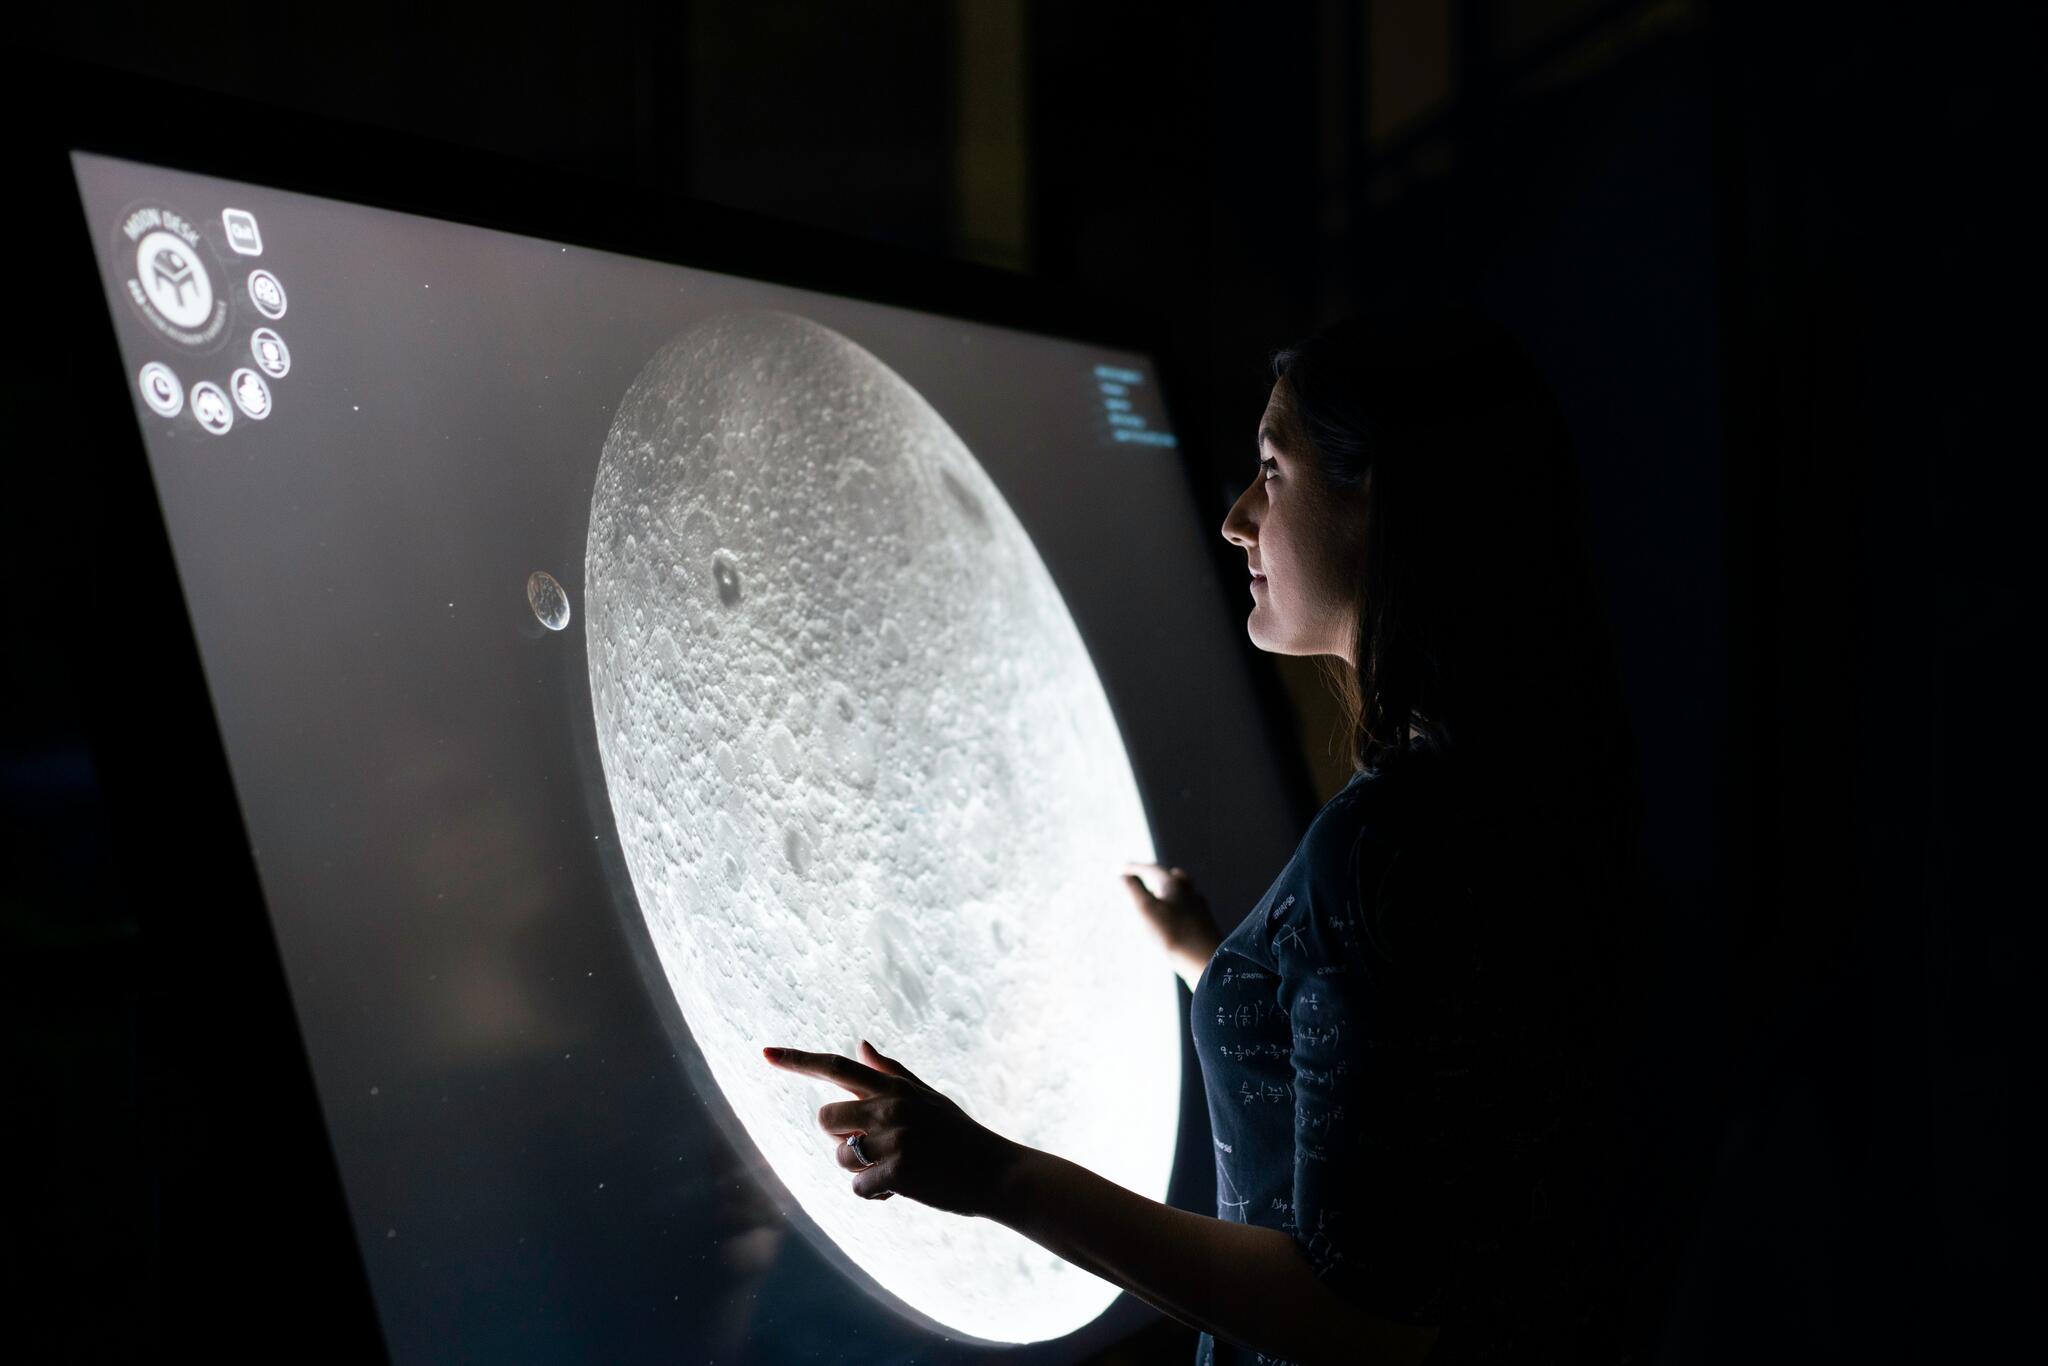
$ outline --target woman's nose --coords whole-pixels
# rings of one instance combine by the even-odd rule
[[[1221,534],[1228,542],[1248,549],[1254,530],[1253,524],[1244,514],[1245,495],[1241,495],[1229,511],[1221,528]]]

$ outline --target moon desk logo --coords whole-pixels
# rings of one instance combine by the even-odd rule
[[[143,316],[170,338],[185,345],[199,348],[219,341],[227,319],[227,303],[215,290],[198,230],[178,212],[160,205],[144,205],[131,210],[121,222],[120,235],[125,250],[132,247],[133,273],[126,282],[127,292]]]

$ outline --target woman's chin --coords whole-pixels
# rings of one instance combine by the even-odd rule
[[[1247,634],[1253,645],[1264,653],[1287,656],[1311,656],[1326,653],[1323,649],[1285,636],[1268,628],[1256,608],[1247,621]]]
[[[1247,619],[1247,634],[1253,645],[1264,652],[1285,654],[1289,652],[1285,647],[1285,643],[1276,639],[1265,618],[1266,613],[1256,604]]]

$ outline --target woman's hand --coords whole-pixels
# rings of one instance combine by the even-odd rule
[[[1184,869],[1134,861],[1125,865],[1123,882],[1141,912],[1159,937],[1180,976],[1192,991],[1223,940],[1205,901],[1195,889]]]
[[[840,1055],[764,1048],[764,1057],[779,1067],[824,1078],[852,1092],[858,1099],[828,1103],[818,1111],[819,1126],[838,1140],[835,1157],[841,1167],[857,1173],[852,1183],[853,1193],[867,1199],[885,1199],[896,1192],[933,1207],[968,1216],[985,1216],[1017,1156],[1026,1150],[974,1122],[959,1106],[862,1040],[868,1065]],[[872,1164],[863,1167],[843,1140],[852,1134],[861,1134],[861,1147]]]

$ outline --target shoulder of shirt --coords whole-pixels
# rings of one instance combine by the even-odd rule
[[[1417,760],[1389,770],[1359,774],[1322,807],[1297,846],[1293,871],[1310,902],[1330,910],[1380,901],[1394,868],[1406,868],[1418,857],[1412,871],[1441,864],[1434,854],[1446,831],[1437,828],[1447,814],[1438,799],[1451,775],[1442,756],[1419,753],[1409,756]]]
[[[1424,818],[1428,789],[1444,776],[1439,768],[1447,761],[1418,749],[1393,770],[1359,772],[1318,811],[1303,839],[1304,847],[1337,840],[1349,845],[1366,832],[1393,839],[1416,818]]]

